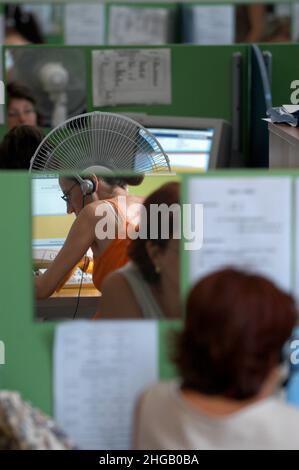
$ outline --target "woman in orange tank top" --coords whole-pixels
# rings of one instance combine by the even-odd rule
[[[124,238],[113,238],[108,245],[100,255],[94,257],[93,262],[93,283],[98,290],[101,290],[102,282],[107,275],[126,264],[129,260],[128,255],[128,247],[130,240],[127,236]],[[117,223],[121,225],[121,228],[127,232],[128,227],[131,223],[132,228],[136,228],[134,223],[128,221],[126,216],[116,200],[111,199],[104,202],[111,206],[114,212]]]
[[[67,204],[67,213],[75,213],[76,219],[73,224],[62,248],[51,265],[44,274],[35,278],[36,299],[48,298],[54,291],[59,289],[66,281],[85,254],[90,247],[93,253],[93,283],[100,292],[103,279],[110,273],[122,266],[128,261],[127,248],[129,243],[128,230],[134,230],[139,206],[142,202],[142,198],[128,195],[127,185],[139,185],[143,180],[143,176],[125,177],[105,176],[97,176],[93,175],[83,180],[79,177],[61,177],[59,182],[63,193],[63,198]],[[83,182],[87,179],[92,189],[84,195]]]

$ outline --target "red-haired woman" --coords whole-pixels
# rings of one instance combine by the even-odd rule
[[[176,211],[179,207],[179,183],[173,182],[165,184],[155,191],[144,201],[139,230],[144,235],[132,241],[129,250],[130,263],[109,275],[103,283],[99,311],[95,318],[176,318],[180,316],[179,275],[179,239],[174,235],[178,227],[177,226]],[[164,212],[157,216],[156,209],[163,204]]]
[[[233,269],[225,269],[205,277],[194,286],[188,298],[186,319],[184,328],[177,338],[173,359],[180,373],[181,382],[160,383],[149,388],[141,397],[136,411],[135,448],[144,449],[299,449],[299,410],[288,405],[275,395],[284,378],[282,359],[282,349],[289,337],[298,317],[293,299],[269,281],[258,275],[244,273]]]

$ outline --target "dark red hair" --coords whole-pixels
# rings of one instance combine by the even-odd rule
[[[278,288],[275,284],[261,276],[227,268],[211,274],[199,281],[192,289],[188,297],[184,330],[177,338],[174,360],[183,379],[183,387],[195,390],[206,395],[220,395],[235,399],[247,399],[257,394],[271,370],[279,364],[284,343],[290,337],[297,315],[293,298]]]
[[[168,220],[169,237],[167,240],[161,236],[161,231],[162,221],[160,216],[157,221],[151,220],[150,213],[151,205],[160,205],[164,204],[169,207],[173,204],[179,204],[179,182],[171,182],[163,185],[146,198],[143,204],[146,210],[144,219],[141,220],[140,224],[146,224],[146,230],[147,236],[144,238],[138,238],[132,241],[129,248],[129,257],[133,260],[140,270],[145,280],[151,283],[156,283],[159,279],[159,274],[156,273],[155,268],[147,252],[146,245],[149,240],[154,244],[165,250],[169,241],[173,237],[174,229],[174,221],[173,214],[170,212]],[[150,236],[152,223],[157,223],[157,239],[151,239]]]

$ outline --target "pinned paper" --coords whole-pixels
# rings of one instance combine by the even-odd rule
[[[104,5],[97,3],[86,3],[82,4],[65,4],[64,27],[64,33],[65,43],[69,45],[97,45],[104,44],[104,34],[105,16]]]
[[[292,286],[291,266],[292,252],[291,240],[292,226],[291,222],[292,204],[291,179],[287,177],[229,177],[225,178],[190,178],[188,190],[188,202],[192,204],[198,203],[203,204],[203,228],[204,232],[202,249],[189,253],[189,274],[192,282],[213,271],[228,266],[233,266],[265,275],[276,282],[284,289],[290,290]]]
[[[201,5],[193,6],[186,8],[191,9],[186,12],[186,21],[185,26],[186,30],[185,35],[188,42],[199,44],[231,44],[234,42],[235,34],[235,11],[233,5],[213,5],[209,6]]]
[[[117,45],[140,44],[147,44],[151,45],[158,44],[164,44],[168,42],[170,38],[171,21],[170,16],[172,12],[170,8],[138,8],[123,6],[111,6],[109,10],[109,44]]]
[[[171,60],[170,49],[115,49],[113,50],[97,50],[92,52],[93,106],[101,106],[127,104],[171,104]]]
[[[60,325],[56,331],[54,361],[54,378],[55,416],[56,420],[77,446],[81,449],[129,449],[132,445],[132,432],[133,412],[138,397],[145,387],[158,379],[158,345],[157,322],[153,321],[114,321],[108,322],[96,321],[92,322],[82,321]]]

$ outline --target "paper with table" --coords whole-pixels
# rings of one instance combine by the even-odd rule
[[[198,251],[189,252],[189,277],[192,283],[197,279],[212,271],[225,266],[235,266],[266,275],[288,291],[292,288],[292,241],[293,237],[292,216],[292,196],[293,192],[292,179],[286,176],[239,177],[228,177],[190,178],[188,186],[188,201],[192,203],[199,203],[203,204],[204,217],[203,222],[203,232],[204,236],[203,247]]]
[[[170,8],[153,7],[149,8],[144,7],[140,7],[112,5],[109,10],[109,36],[108,43],[112,45],[146,44],[150,45],[163,44],[169,42],[171,29],[171,14],[172,12]]]
[[[170,49],[133,49],[96,50],[92,51],[92,72],[93,94],[93,106],[101,106],[127,104],[171,104],[171,58]]]
[[[146,386],[158,379],[158,344],[157,321],[127,321],[95,322],[79,321],[72,323],[66,323],[59,326],[56,331],[54,354],[54,392],[55,418],[80,449],[128,449],[131,445],[131,439],[133,411],[137,397]]]

